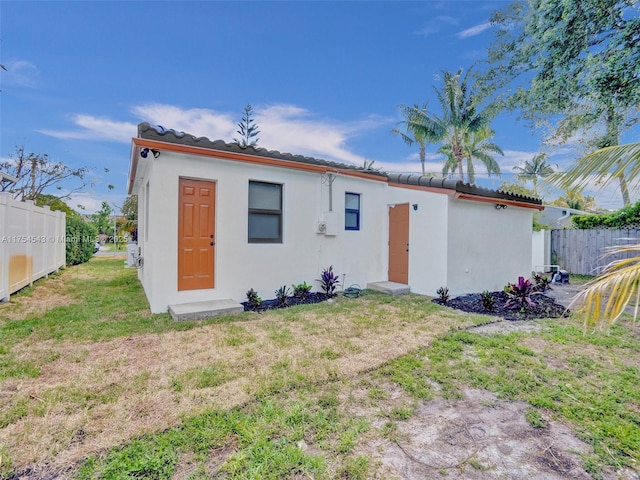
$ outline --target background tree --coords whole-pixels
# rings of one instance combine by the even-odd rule
[[[88,183],[85,178],[89,171],[86,167],[70,168],[62,162],[51,162],[47,154],[25,153],[24,147],[16,147],[15,152],[9,155],[9,159],[0,163],[0,170],[17,178],[19,180],[12,184],[5,184],[0,182],[0,191],[10,192],[16,200],[35,200],[46,191],[55,188],[60,194],[63,190],[62,182],[73,178],[81,184],[74,188],[64,190],[64,194],[54,195],[60,199],[70,198],[72,194],[82,190]]]
[[[123,229],[127,231],[131,234],[134,241],[137,241],[138,208],[138,195],[128,195],[124,201],[121,209],[121,213],[124,219]]]
[[[108,234],[113,230],[113,226],[112,222],[109,217],[110,217],[112,211],[110,206],[107,201],[102,201],[101,205],[101,209],[91,216],[91,222],[94,226],[99,234]]]
[[[258,125],[254,124],[253,113],[253,108],[249,103],[244,107],[242,119],[237,125],[240,129],[236,131],[240,135],[240,139],[234,138],[234,142],[244,149],[249,146],[256,147],[259,140],[256,136],[260,133]]]
[[[427,104],[425,103],[422,108],[415,104],[413,106],[401,105],[399,107],[401,114],[405,119],[398,124],[404,125],[405,130],[404,132],[396,128],[392,129],[392,133],[401,137],[405,144],[411,146],[417,142],[419,149],[419,157],[421,164],[422,175],[425,176],[426,143],[435,143],[439,141],[444,134],[444,130],[439,123],[433,121],[427,114]]]
[[[74,210],[65,202],[59,198],[53,195],[47,194],[40,194],[35,200],[35,204],[38,206],[49,206],[52,211],[61,211],[65,213],[68,218],[72,216],[81,216],[78,212]]]
[[[496,153],[504,156],[504,154],[501,148],[491,140],[495,132],[486,124],[483,128],[475,132],[467,132],[462,144],[463,148],[463,156],[465,160],[468,180],[470,184],[475,182],[475,173],[474,160],[480,161],[485,167],[489,177],[492,173],[500,175],[500,168],[498,164],[491,154]],[[450,144],[446,144],[437,151],[446,155],[447,159],[443,167],[443,176],[454,173],[457,164],[457,160],[453,154]]]
[[[505,95],[503,105],[509,108],[518,108],[524,117],[539,127],[545,125],[550,129],[548,138],[562,143],[575,136],[590,133],[587,149],[602,148],[619,145],[620,133],[638,121],[637,114],[640,107],[640,87],[638,67],[640,63],[640,6],[636,0],[565,0],[561,2],[532,0],[515,2],[494,13],[491,20],[497,26],[496,39],[489,52],[489,68],[482,77],[486,92],[497,91]],[[617,177],[625,206],[631,202],[624,172],[618,170]]]
[[[594,197],[590,196],[584,196],[580,190],[573,188],[564,192],[564,194],[550,203],[551,205],[567,207],[573,209],[586,211],[595,209],[596,205]]]
[[[531,161],[527,160],[525,161],[523,166],[517,166],[512,169],[518,172],[517,179],[526,183],[530,181],[532,183],[534,196],[538,196],[538,180],[539,178],[543,179],[554,173],[553,169],[546,161],[547,157],[547,153],[539,153],[534,156]]]
[[[432,137],[440,138],[442,152],[446,152],[447,158],[444,165],[456,164],[450,171],[457,170],[460,180],[464,180],[464,168],[470,149],[469,144],[474,141],[474,135],[480,135],[487,132],[492,116],[489,109],[484,111],[480,110],[480,98],[469,85],[469,71],[463,76],[461,68],[455,74],[447,71],[442,72],[442,88],[435,88],[442,112],[440,116],[428,111],[414,111],[415,115],[408,121],[409,131],[417,132],[427,138]]]
[[[525,185],[521,183],[507,182],[502,182],[498,189],[500,191],[517,194],[529,197],[535,197],[537,196],[533,190],[529,188]]]

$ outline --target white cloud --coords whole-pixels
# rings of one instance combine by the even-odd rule
[[[335,161],[362,165],[366,158],[351,151],[347,145],[348,140],[364,132],[392,123],[393,119],[373,115],[360,120],[349,122],[340,122],[329,119],[319,118],[307,110],[298,106],[286,104],[275,104],[262,107],[254,106],[254,118],[261,131],[258,137],[260,147],[290,153],[313,156]],[[130,112],[140,120],[200,137],[231,142],[237,135],[237,115],[200,108],[186,109],[173,105],[154,103],[134,106]],[[70,118],[77,128],[66,130],[39,130],[44,134],[65,139],[101,140],[128,143],[136,133],[136,124],[128,122],[119,121],[83,114],[77,114]]]
[[[259,145],[268,149],[274,149],[285,152],[320,157],[325,159],[362,165],[367,158],[356,154],[349,150],[346,144],[349,139],[363,132],[391,122],[391,120],[380,117],[371,117],[356,121],[343,123],[325,119],[317,119],[307,110],[293,105],[279,104],[256,109],[255,120],[261,131]]]
[[[113,141],[121,143],[129,143],[136,134],[136,125],[128,122],[121,122],[83,114],[77,114],[72,117],[72,122],[81,129],[69,130],[39,130],[39,132],[56,138],[65,139],[92,140],[102,140]]]
[[[212,140],[220,139],[230,142],[237,128],[233,116],[227,113],[206,109],[197,108],[187,109],[172,105],[154,103],[133,107],[131,112],[141,120],[152,124],[161,125],[166,128],[184,132],[199,137],[206,137]]]
[[[419,29],[413,33],[416,35],[424,36],[428,36],[439,32],[446,26],[442,24],[454,25],[458,25],[458,21],[455,17],[447,16],[437,16],[433,18],[428,21]]]
[[[489,22],[484,22],[486,23],[479,24],[459,32],[455,35],[460,39],[464,39],[479,35],[480,34],[491,27],[493,25]]]
[[[34,88],[38,85],[40,73],[38,68],[31,62],[23,60],[19,60],[15,61],[11,61],[5,64],[6,70],[2,72],[3,78],[5,83],[10,84],[17,85],[25,87]]]

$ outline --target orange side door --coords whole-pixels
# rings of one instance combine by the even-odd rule
[[[178,243],[178,290],[189,290],[214,288],[215,233],[215,182],[180,178],[179,183]]]
[[[409,204],[401,204],[389,208],[389,262],[388,281],[404,284],[408,284],[408,280],[409,258],[408,254],[409,250]]]

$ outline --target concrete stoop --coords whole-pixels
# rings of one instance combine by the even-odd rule
[[[379,282],[372,282],[367,284],[367,289],[369,289],[380,292],[392,295],[398,295],[403,294],[410,293],[410,287],[409,285],[386,281],[381,281]]]
[[[198,320],[215,316],[236,314],[244,311],[244,307],[240,304],[230,299],[223,300],[214,300],[173,305],[168,306],[168,310],[172,318],[177,321],[190,320]]]

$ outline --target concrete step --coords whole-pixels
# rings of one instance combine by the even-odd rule
[[[409,285],[386,281],[381,281],[379,282],[371,282],[367,284],[367,289],[369,289],[380,292],[392,295],[398,295],[403,294],[410,293],[410,287]]]
[[[170,305],[168,309],[170,314],[174,320],[178,321],[187,320],[198,320],[215,316],[236,314],[244,311],[244,307],[240,304],[230,299],[216,300]]]

